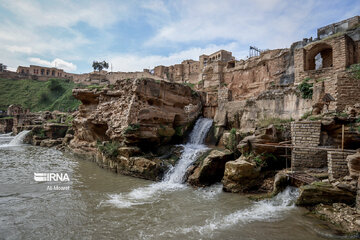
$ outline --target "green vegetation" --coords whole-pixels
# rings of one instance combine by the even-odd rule
[[[195,85],[196,84],[188,83],[182,83],[183,85],[188,86],[192,89],[194,89]]]
[[[228,142],[227,146],[225,147],[228,149],[234,152],[236,151],[237,147],[237,146],[236,129],[234,128],[233,127],[230,131]]]
[[[116,141],[106,142],[97,141],[97,146],[100,152],[101,152],[106,156],[111,158],[115,158],[117,157],[119,153],[118,148],[120,147],[120,143]]]
[[[39,138],[44,138],[46,137],[45,132],[45,130],[41,128],[34,128],[31,132],[31,136],[37,136]]]
[[[265,118],[260,120],[259,119],[258,125],[261,129],[262,128],[266,127],[272,124],[274,125],[274,127],[280,130],[281,130],[281,126],[284,124],[289,123],[295,120],[291,118],[290,119],[272,118]]]
[[[85,87],[88,89],[93,90],[95,89],[96,90],[101,90],[106,86],[102,85],[89,85]]]
[[[138,130],[140,127],[140,125],[138,124],[130,124],[124,131],[125,134],[129,134],[134,132]]]
[[[301,118],[301,119],[305,120],[306,119],[312,115],[312,112],[310,111],[306,112],[305,112]]]
[[[181,126],[179,126],[175,128],[175,135],[178,136],[182,137],[184,133],[183,131],[183,127]]]
[[[261,167],[265,167],[267,164],[262,154],[258,155],[256,155],[253,159],[256,165],[256,166]]]
[[[322,117],[320,116],[310,116],[308,119],[311,121],[317,121],[322,119]]]
[[[308,82],[312,79],[308,78],[305,78],[302,83],[298,86],[299,91],[300,90],[302,98],[305,99],[312,99],[313,91],[313,84]]]
[[[336,114],[339,118],[340,117],[346,118],[349,117],[348,113],[344,112],[340,112]]]
[[[6,117],[1,117],[0,120],[13,119],[15,117],[11,117],[10,116]]]
[[[360,64],[354,64],[350,66],[349,69],[352,74],[356,79],[360,79]]]
[[[60,79],[52,79],[48,81],[42,81],[27,79],[16,80],[12,79],[0,79],[0,109],[5,111],[10,104],[18,104],[25,108],[29,108],[32,112],[49,110],[51,111],[55,110],[64,111],[73,111],[77,109],[80,103],[80,102],[72,96],[72,89],[77,86],[76,84],[71,81],[67,81]]]

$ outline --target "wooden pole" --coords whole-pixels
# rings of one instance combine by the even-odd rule
[[[343,124],[342,126],[342,152],[344,149],[344,132],[345,128]]]

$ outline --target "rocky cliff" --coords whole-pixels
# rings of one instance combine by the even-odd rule
[[[79,99],[82,103],[79,108],[79,113],[73,121],[73,125],[75,133],[74,138],[70,143],[70,147],[79,152],[96,151],[96,141],[116,141],[124,145],[136,145],[143,149],[149,149],[169,142],[176,136],[182,136],[188,129],[201,112],[202,105],[200,95],[187,86],[180,84],[172,83],[150,79],[138,79],[136,80],[119,80],[113,85],[92,90],[88,89],[74,89],[73,94],[75,98]]]

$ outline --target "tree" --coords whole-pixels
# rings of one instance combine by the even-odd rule
[[[0,72],[2,72],[6,70],[7,68],[7,66],[1,63],[0,64]]]
[[[94,68],[94,71],[98,70],[99,72],[103,69],[108,69],[109,65],[106,61],[99,62],[97,61],[93,61],[92,67]]]

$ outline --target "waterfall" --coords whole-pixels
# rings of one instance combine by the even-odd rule
[[[151,184],[145,187],[138,188],[133,190],[127,194],[115,194],[109,195],[110,199],[105,202],[121,208],[147,203],[150,201],[154,201],[159,196],[161,192],[172,191],[187,187],[183,182],[187,168],[208,148],[203,144],[207,134],[212,125],[212,119],[203,118],[199,118],[190,134],[188,143],[183,146],[184,148],[180,158],[176,165],[167,172],[161,182]]]
[[[18,134],[7,144],[1,145],[3,147],[7,147],[18,146],[22,145],[23,141],[26,136],[30,131],[29,130],[25,130],[23,131],[22,131]]]
[[[199,156],[203,151],[207,149],[207,148],[203,143],[208,132],[212,124],[212,120],[205,118],[200,118],[196,123],[193,130],[190,134],[190,138],[188,144],[184,145],[184,149],[179,161],[176,166],[169,170],[165,176],[163,181],[171,183],[182,183],[185,174],[187,169]]]

